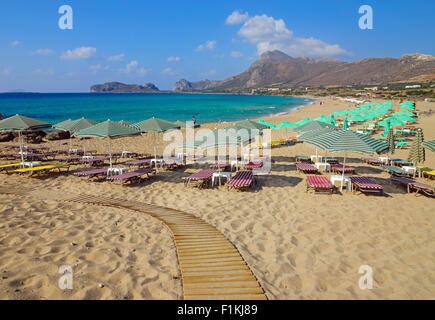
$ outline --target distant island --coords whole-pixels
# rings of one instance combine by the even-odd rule
[[[118,82],[109,82],[102,84],[98,84],[91,86],[90,91],[92,93],[143,93],[156,92],[160,92],[159,88],[152,83],[147,83],[143,85],[133,84],[126,84]]]

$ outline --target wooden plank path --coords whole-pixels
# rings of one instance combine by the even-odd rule
[[[176,247],[182,277],[184,300],[267,300],[266,295],[241,255],[235,247],[224,235],[211,225],[199,218],[191,214],[173,209],[156,206],[139,202],[126,200],[84,195],[63,196],[60,200],[131,210],[149,215],[162,221],[169,229],[173,236]],[[18,189],[0,188],[0,193],[14,194]]]

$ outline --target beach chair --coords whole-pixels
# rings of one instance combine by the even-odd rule
[[[184,165],[183,161],[178,159],[167,159],[156,163],[156,167],[163,169],[169,170],[173,170],[178,168]]]
[[[16,163],[3,165],[0,165],[0,172],[5,171],[13,170],[17,168],[18,166],[18,169],[21,165],[21,161],[20,163]]]
[[[95,157],[93,158],[85,158],[80,160],[80,162],[88,164],[91,166],[105,165],[104,164],[105,161],[110,159],[110,157]],[[112,158],[112,161],[113,159],[115,164],[116,162],[116,158]]]
[[[408,177],[412,176],[412,173],[406,171],[400,168],[392,166],[384,165],[382,165],[380,166],[390,174],[396,176],[401,176]]]
[[[322,176],[307,176],[306,183],[306,191],[307,193],[310,189],[314,190],[314,193],[319,194],[331,194],[334,192],[335,188],[334,186],[326,177]]]
[[[334,164],[338,164],[338,162],[339,162],[337,158],[331,157],[326,157],[322,159],[327,163]]]
[[[107,172],[109,168],[110,167],[104,167],[106,168],[102,168],[91,170],[82,171],[78,172],[75,172],[74,175],[79,177],[86,178],[89,180],[96,178],[99,180],[103,177],[105,178],[107,176]]]
[[[410,193],[415,190],[416,194],[416,195],[420,192],[426,195],[433,197],[435,196],[435,187],[418,182],[412,179],[407,178],[403,177],[393,176],[391,178],[391,182],[394,183],[406,186],[407,192]]]
[[[138,169],[138,170],[108,177],[107,179],[113,182],[117,182],[123,185],[128,183],[132,184],[137,183],[141,183],[144,179],[144,175],[148,179],[150,178],[149,174],[155,174],[155,169],[148,168],[144,168],[142,169]]]
[[[368,164],[378,166],[382,165],[384,163],[381,160],[373,158],[362,158],[363,161]]]
[[[390,159],[390,163],[393,165],[396,165],[401,167],[402,166],[411,166],[412,164],[411,162],[401,159]]]
[[[306,174],[319,174],[319,172],[317,168],[307,163],[296,163],[296,168],[298,172],[302,172]]]
[[[383,187],[380,185],[374,182],[370,179],[366,177],[360,177],[352,176],[354,177],[350,177],[350,178],[352,185],[352,189],[355,194],[358,190],[362,193],[376,193],[383,194]]]
[[[254,183],[254,176],[252,171],[240,171],[235,174],[235,175],[228,183],[228,190],[235,189],[242,190],[246,190],[251,187]]]
[[[49,174],[47,173],[57,170],[59,174],[63,171],[60,169],[66,169],[66,172],[70,171],[69,170],[69,165],[65,164],[50,164],[52,165],[39,166],[31,168],[26,168],[18,169],[11,171],[11,173],[28,174],[28,176],[32,176],[35,174],[39,176],[45,174]]]
[[[61,158],[56,161],[62,162],[71,163],[79,163],[82,158],[81,156],[73,156],[75,157],[71,157]]]
[[[187,177],[183,177],[185,187],[191,185],[196,186],[200,188],[207,187],[209,186],[213,175],[216,171],[217,170],[206,169],[208,170],[202,170],[191,175]]]
[[[296,162],[300,162],[311,163],[311,158],[307,156],[297,156],[295,157],[296,161]]]
[[[141,167],[146,167],[150,165],[151,159],[151,158],[147,159],[134,160],[126,162],[125,165],[130,166],[136,166],[140,168]]]
[[[263,167],[263,162],[261,161],[256,161],[258,162],[253,162],[245,163],[243,166],[244,168],[249,170],[258,169],[262,167]]]
[[[344,170],[345,175],[346,174],[351,173],[355,173],[355,168],[347,166],[344,166],[340,164],[334,164],[332,165],[331,166],[331,170],[336,173],[340,173],[342,174]]]

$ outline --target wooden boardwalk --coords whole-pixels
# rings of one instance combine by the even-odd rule
[[[235,300],[263,300],[267,298],[255,277],[234,245],[220,232],[215,228],[201,219],[191,214],[176,210],[133,201],[85,195],[67,196],[57,200],[76,202],[131,210],[149,215],[162,221],[169,229],[173,236],[175,242],[179,264],[181,270],[184,298],[186,300],[224,300],[228,299]],[[15,194],[19,189],[1,188],[0,193]],[[23,190],[19,190],[19,194],[23,194]]]

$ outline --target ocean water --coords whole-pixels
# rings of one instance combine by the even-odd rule
[[[24,94],[18,93],[0,94],[0,112],[4,117],[19,114],[49,122],[56,123],[70,118],[74,119],[84,117],[99,121],[110,119],[116,121],[122,120],[136,122],[153,117],[161,118],[170,121],[190,121],[194,115],[198,123],[216,122],[220,120],[228,122],[255,118],[283,113],[313,102],[313,100],[304,98],[268,96],[206,94],[149,93],[145,94],[123,94],[67,93],[63,94],[59,93],[28,93]]]

